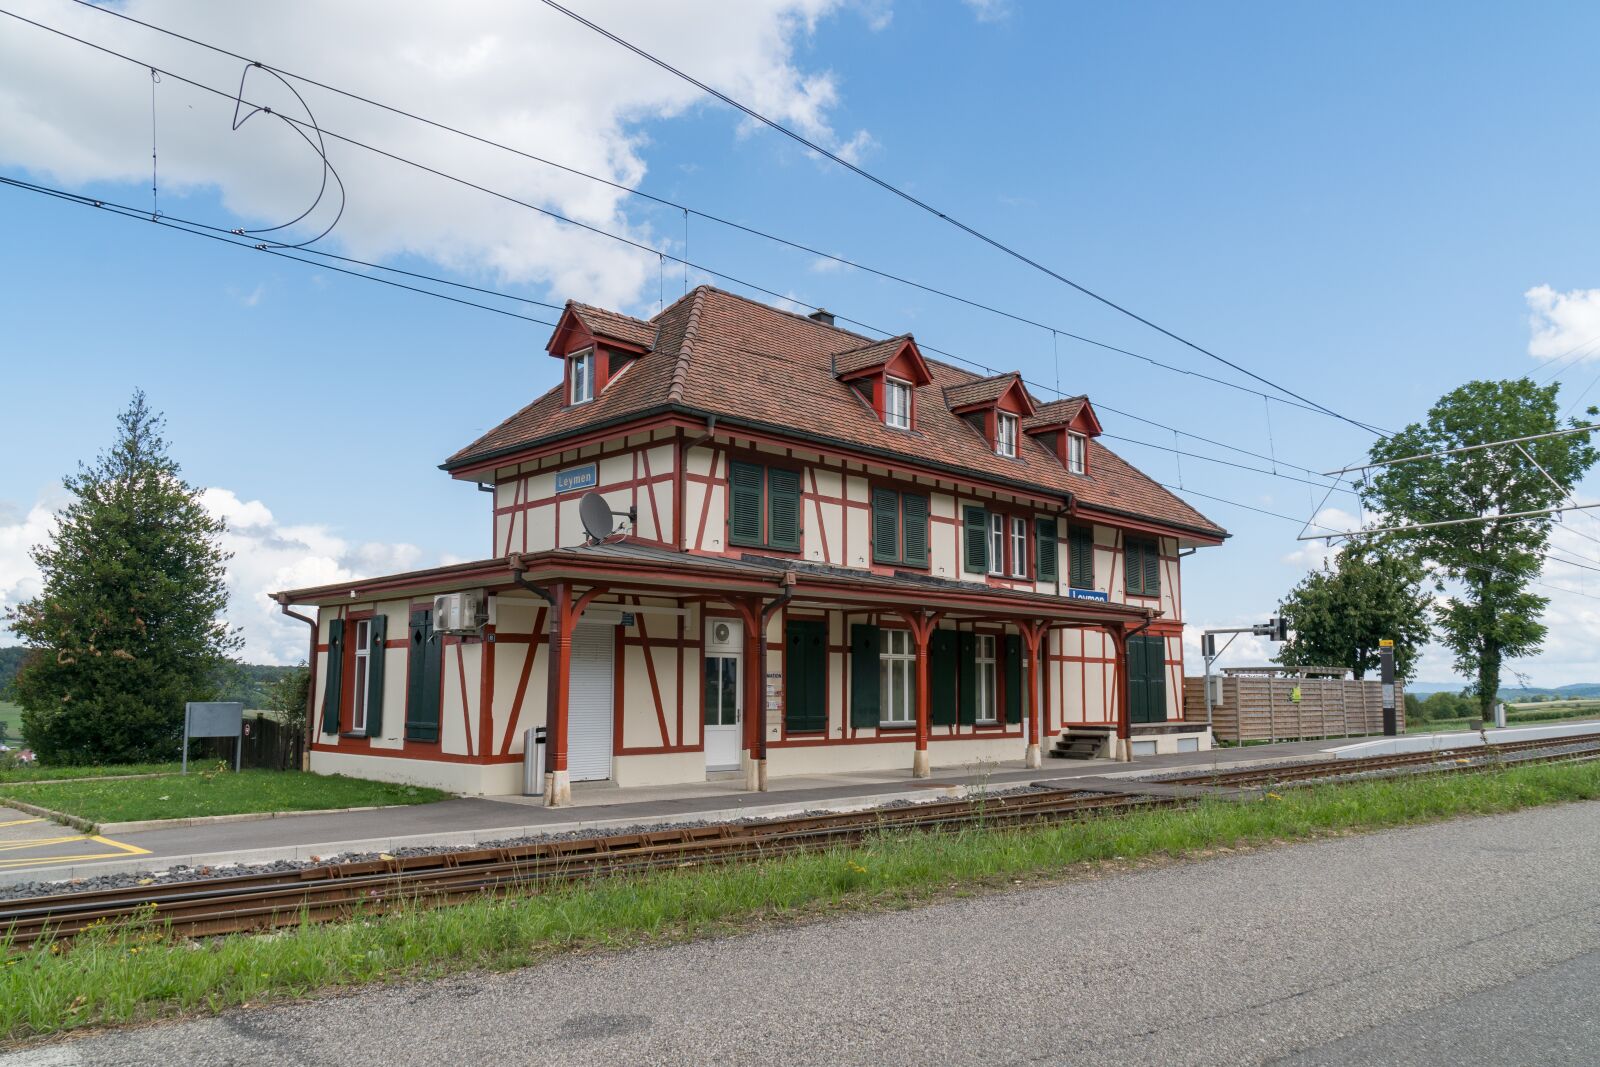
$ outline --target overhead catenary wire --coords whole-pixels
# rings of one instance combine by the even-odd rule
[[[1382,433],[1377,428],[1344,415],[1263,376],[1165,327],[1051,268],[1005,243],[973,227],[894,184],[849,161],[796,131],[703,82],[679,68],[553,0],[542,0],[546,5],[671,74],[894,195],[1012,258],[1062,283],[1113,310],[1205,356],[1303,403],[1309,404],[1326,414],[1370,433]]]
[[[313,77],[266,64],[237,52],[86,0],[70,0],[70,2],[237,60],[466,139],[536,162],[681,212],[684,220],[684,259],[668,258],[733,282],[738,280],[700,265],[687,263],[690,215],[768,241],[1035,328],[1139,360],[1172,372],[1194,377],[1299,408],[1350,422],[1364,430],[1385,435],[1382,429],[1350,420],[1313,401],[1297,402],[1283,399],[1281,388],[1260,378],[1279,392],[1271,394],[1173,364],[1044,323],[1034,317],[1007,310],[794,240],[589,172],[331,84]],[[755,286],[749,287],[783,299],[787,298]],[[685,293],[688,279],[684,273]]]
[[[306,265],[386,285],[442,300],[553,328],[556,324],[545,320],[366,273],[291,254],[280,247],[257,241],[238,239],[229,231],[162,213],[154,222],[169,230],[214,240],[238,248],[259,252]],[[121,217],[150,221],[148,213],[143,209],[103,199],[52,188],[0,175],[0,185],[102,210]],[[302,248],[300,251],[367,266],[376,270],[390,271],[447,285],[470,289],[475,287],[370,263]],[[527,299],[507,296],[511,300]]]
[[[315,130],[321,136],[326,136],[367,150],[379,155],[546,215],[555,219],[620,242],[648,253],[705,273],[781,301],[792,303],[811,310],[818,310],[818,306],[739,277],[637,242],[589,224],[569,219],[559,213],[522,200],[385,150],[331,130],[318,129],[289,116],[275,113],[285,122]],[[143,66],[149,65],[145,61],[0,8],[0,13],[127,62]],[[175,79],[239,105],[241,101],[240,94],[219,89],[168,70],[167,74]],[[996,370],[981,363],[924,343],[924,349],[992,373]],[[1264,460],[1269,457],[1185,431],[1178,430],[1186,436]],[[1257,395],[1264,395],[1257,391],[1196,372],[1171,367],[1181,373],[1195,376]],[[891,337],[891,332],[845,315],[838,315],[841,320],[855,324],[870,332]],[[1084,338],[1080,338],[1105,349],[1118,352],[1164,366],[1146,356]],[[1117,412],[1166,429],[1176,429],[1140,416],[1134,416],[1106,404],[1098,404],[1106,410]],[[1025,378],[1025,383],[1043,391],[1047,387]],[[1299,406],[1289,401],[1273,398],[1291,406]],[[474,303],[458,299],[457,303]],[[1296,467],[1311,473],[1308,468]],[[243,101],[255,107],[253,102]]]

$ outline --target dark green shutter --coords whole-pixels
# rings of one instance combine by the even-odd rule
[[[1005,722],[1010,723],[1020,723],[1022,719],[1023,696],[1022,643],[1019,635],[1008,634],[1004,636],[1005,680]]]
[[[1127,593],[1137,595],[1143,592],[1143,541],[1130,537],[1125,539],[1124,552],[1125,588]]]
[[[1146,694],[1145,722],[1163,722],[1166,718],[1166,689],[1165,638],[1158,636],[1147,636],[1145,640]]]
[[[1129,702],[1128,716],[1130,722],[1145,722],[1147,712],[1145,652],[1143,637],[1132,637],[1127,640],[1127,663]]]
[[[881,488],[873,488],[871,496],[871,524],[872,558],[875,563],[891,564],[901,562],[899,538],[899,494],[892,490]]]
[[[976,678],[977,672],[975,635],[971,632],[963,631],[958,634],[958,661],[959,667],[957,711],[959,724],[974,725],[976,718]]]
[[[442,645],[431,624],[432,614],[430,608],[412,611],[408,635],[407,688],[405,735],[407,740],[430,742],[438,740],[440,711],[439,706],[442,663]],[[538,647],[530,644],[530,655]]]
[[[344,620],[334,619],[329,622],[329,634],[326,664],[322,733],[336,735],[339,731],[344,645],[343,636]]]
[[[1094,586],[1094,540],[1092,527],[1080,526],[1071,526],[1068,531],[1070,582],[1070,588],[1092,590]]]
[[[801,504],[801,487],[799,473],[781,469],[769,469],[767,473],[769,514],[768,533],[768,543],[771,547],[795,551],[800,550]]]
[[[931,725],[954,725],[957,720],[956,708],[957,704],[956,681],[957,633],[953,630],[934,630],[929,639],[930,721]]]
[[[1058,552],[1056,520],[1052,518],[1038,518],[1036,522],[1036,570],[1038,580],[1055,582],[1058,578]]]
[[[386,657],[386,635],[387,617],[380,613],[371,618],[369,633],[369,671],[367,689],[366,737],[381,737]]]
[[[1160,556],[1158,540],[1152,540],[1145,543],[1144,572],[1144,591],[1147,596],[1160,596]]]
[[[853,624],[851,629],[851,725],[856,728],[878,727],[880,720],[880,632],[877,626],[870,624]]]
[[[786,688],[785,721],[788,732],[818,732],[826,729],[826,623],[812,620],[792,620],[788,622],[786,638]]]
[[[980,507],[967,506],[964,510],[964,565],[967,572],[983,573],[988,570],[988,521],[986,511]]]
[[[928,497],[920,495],[906,494],[902,496],[903,560],[905,565],[920,568],[928,566]]]
[[[758,547],[762,545],[762,505],[764,469],[758,465],[735,461],[730,463],[729,484],[729,544]]]

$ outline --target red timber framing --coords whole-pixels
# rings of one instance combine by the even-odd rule
[[[572,803],[567,763],[568,723],[571,665],[571,638],[583,612],[595,598],[608,590],[604,585],[596,585],[574,598],[572,585],[567,582],[556,582],[548,586],[551,609],[549,639],[545,788],[544,797],[547,806],[564,806]]]

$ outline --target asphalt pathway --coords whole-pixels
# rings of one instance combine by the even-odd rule
[[[571,957],[525,971],[395,987],[159,1027],[112,1032],[0,1057],[0,1067],[135,1064],[983,1064],[1435,1064],[1600,1063],[1600,802],[1217,857],[902,911],[845,918],[666,948]]]

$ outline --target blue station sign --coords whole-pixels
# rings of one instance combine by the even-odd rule
[[[1077,589],[1070,589],[1068,593],[1069,599],[1086,600],[1104,602],[1108,602],[1108,593],[1100,591]]]
[[[585,465],[556,472],[555,480],[555,490],[557,494],[596,487],[598,480],[596,463],[590,463]]]

